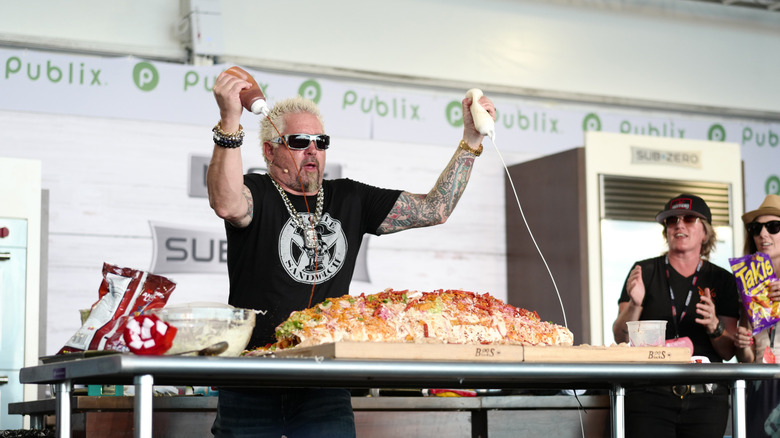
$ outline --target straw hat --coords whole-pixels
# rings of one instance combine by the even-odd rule
[[[780,196],[778,195],[771,194],[766,196],[766,197],[758,209],[746,213],[742,215],[742,220],[745,225],[752,222],[758,217],[764,215],[769,215],[780,216]]]

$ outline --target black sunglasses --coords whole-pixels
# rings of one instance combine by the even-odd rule
[[[764,223],[756,222],[752,222],[746,225],[746,229],[750,235],[755,236],[759,235],[765,226],[767,230],[770,234],[777,234],[780,230],[780,221],[775,220]]]
[[[687,215],[683,216],[671,216],[665,219],[665,225],[670,226],[675,225],[681,220],[686,224],[693,224],[700,220],[699,216],[691,215]]]
[[[271,140],[271,142],[281,144],[286,144],[290,150],[303,150],[307,149],[313,140],[317,149],[321,150],[325,150],[329,148],[330,137],[325,134],[318,134],[314,135],[310,134],[288,134]]]

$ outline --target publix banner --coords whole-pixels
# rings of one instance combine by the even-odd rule
[[[0,110],[56,113],[97,117],[137,119],[213,126],[219,116],[211,91],[216,76],[229,65],[197,66],[147,61],[131,57],[109,58],[56,54],[36,51],[0,49]],[[496,143],[501,150],[526,153],[539,157],[583,145],[583,131],[591,130],[677,138],[735,142],[741,144],[745,171],[746,206],[751,209],[759,205],[765,194],[780,194],[780,171],[775,163],[780,162],[780,121],[771,122],[721,117],[716,114],[687,114],[600,105],[576,104],[536,100],[507,95],[490,95],[497,107]],[[463,124],[460,102],[467,90],[425,89],[400,85],[394,86],[347,79],[320,78],[290,73],[269,72],[249,69],[267,95],[269,103],[299,94],[320,104],[328,131],[336,140],[340,137],[453,146],[457,144]],[[245,127],[257,123],[255,116],[247,115]]]

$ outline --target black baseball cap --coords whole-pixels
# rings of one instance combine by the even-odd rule
[[[656,219],[659,223],[663,224],[666,218],[673,216],[679,216],[692,214],[704,219],[711,224],[711,212],[705,201],[700,197],[690,194],[681,194],[668,201],[665,205],[663,210],[657,214]]]

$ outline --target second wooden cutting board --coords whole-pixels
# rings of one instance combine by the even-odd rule
[[[691,358],[689,348],[669,347],[587,346],[533,346],[509,345],[436,344],[391,343],[371,342],[338,342],[309,347],[297,348],[279,351],[274,354],[279,357],[321,357],[331,359],[411,360],[453,361],[504,362],[598,363],[633,362],[640,363],[689,363]]]

